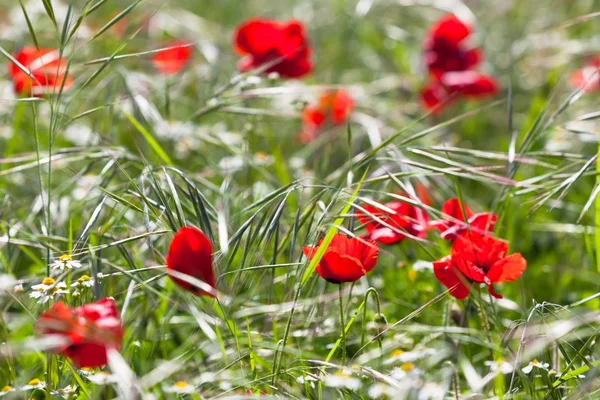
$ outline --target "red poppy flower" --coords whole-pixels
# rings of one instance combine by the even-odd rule
[[[445,202],[441,210],[443,219],[439,221],[432,221],[431,227],[437,229],[441,232],[441,237],[446,240],[452,241],[462,234],[468,231],[484,234],[493,231],[497,216],[492,213],[486,212],[474,214],[470,208],[464,205],[464,210],[466,215],[467,223],[461,222],[465,220],[461,209],[459,200],[453,197]]]
[[[158,72],[165,74],[175,74],[182,70],[189,60],[193,51],[192,44],[184,41],[175,41],[165,48],[155,53],[151,60]]]
[[[59,353],[72,359],[73,363],[79,368],[88,367],[99,367],[107,364],[107,349],[112,348],[119,351],[123,336],[123,331],[114,299],[106,298],[96,302],[83,305],[73,309],[60,302],[55,303],[50,309],[42,314],[38,320],[36,328],[40,334],[61,336],[69,340],[69,344],[58,349]]]
[[[369,238],[383,244],[387,245],[396,243],[406,239],[408,235],[421,238],[426,236],[429,222],[427,215],[423,210],[413,205],[399,201],[392,201],[383,205],[386,209],[376,207],[369,205],[362,206],[366,213],[357,209],[357,218],[365,227],[368,233]]]
[[[177,274],[183,274],[204,282],[211,287],[215,288],[215,282],[212,264],[212,245],[208,238],[199,230],[193,227],[183,227],[177,231],[171,243],[166,261],[167,261],[167,272],[174,283],[198,296],[206,295],[214,297],[214,294],[209,292],[190,283],[179,277],[173,276]]]
[[[471,28],[455,16],[450,14],[445,16],[432,26],[429,31],[424,43],[424,60],[429,72],[433,77],[438,78],[445,72],[454,71],[462,71],[471,69],[477,66],[481,61],[482,55],[479,49],[475,48],[470,49],[465,47],[463,42],[471,33]]]
[[[571,79],[571,83],[574,88],[578,89],[584,86],[584,90],[588,92],[594,91],[600,88],[600,57],[594,57],[584,68],[577,70],[572,74]]]
[[[304,25],[298,21],[292,20],[285,22],[257,19],[252,19],[237,27],[234,39],[235,50],[243,57],[238,64],[238,69],[243,72],[258,68],[266,64],[272,65],[265,72],[275,72],[285,78],[299,78],[311,72],[312,66],[310,59],[311,50],[306,35]]]
[[[447,104],[460,98],[475,99],[479,99],[494,95],[498,92],[499,86],[497,82],[493,77],[475,71],[445,72],[439,80],[430,82],[421,92],[421,101],[425,109],[431,109],[437,106],[442,102]],[[440,112],[442,107],[441,106],[435,111]]]
[[[378,247],[376,243],[370,239],[356,238],[350,238],[343,234],[338,233],[334,237],[322,258],[316,268],[316,272],[323,278],[329,282],[338,284],[348,282],[354,282],[358,280],[368,272],[373,269],[377,262],[378,252]],[[308,246],[303,248],[304,254],[311,260],[312,260],[322,242],[321,240],[317,247]]]
[[[320,97],[318,105],[305,107],[302,114],[303,130],[301,131],[300,138],[303,143],[307,143],[315,139],[324,126],[324,125],[329,124],[333,126],[341,125],[345,123],[348,115],[353,111],[354,105],[354,101],[346,91],[338,90],[333,92],[325,93]]]
[[[514,281],[526,270],[526,261],[519,252],[507,256],[508,246],[505,242],[497,240],[490,236],[476,233],[465,233],[457,238],[452,246],[450,255],[433,263],[435,276],[443,285],[450,289],[450,294],[458,299],[464,299],[469,296],[470,291],[466,283],[485,283],[488,287],[489,293],[496,298],[503,298],[495,292],[492,284],[501,282]]]
[[[66,73],[67,63],[65,60],[59,57],[59,51],[54,49],[42,49],[38,50],[34,47],[25,47],[13,55],[17,61],[30,71],[35,80],[23,71],[14,63],[9,61],[8,67],[10,75],[14,84],[14,89],[17,94],[40,96],[46,93],[54,90],[59,91],[64,82],[63,90],[68,90],[72,83],[71,75]]]

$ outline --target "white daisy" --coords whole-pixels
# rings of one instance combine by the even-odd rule
[[[528,374],[535,368],[539,369],[548,370],[549,364],[547,363],[542,363],[535,359],[529,363],[526,367],[522,368],[522,372]]]
[[[28,384],[22,387],[21,388],[22,391],[30,390],[41,389],[45,388],[46,384],[39,379],[36,378],[29,381]]]
[[[14,286],[13,291],[16,293],[23,293],[24,291],[23,284],[18,284]]]
[[[497,371],[503,374],[509,374],[513,372],[513,367],[512,365],[501,358],[495,361],[485,361],[484,363],[485,365],[490,367],[491,372],[497,372]]]
[[[43,280],[41,284],[31,286],[33,291],[29,295],[30,298],[38,299],[38,303],[43,304],[47,303],[51,298],[60,296],[62,294],[68,294],[69,292],[65,283],[63,282],[56,283],[56,281],[52,278],[48,277]]]
[[[73,269],[73,268],[77,269],[82,267],[82,264],[78,261],[77,260],[73,260],[71,256],[69,255],[62,255],[50,265],[51,269],[54,270],[58,269],[62,271],[66,268],[69,269]]]
[[[89,288],[94,286],[94,279],[87,275],[82,275],[77,281],[71,284],[71,288],[72,287],[78,288],[85,287]]]
[[[89,375],[86,378],[91,382],[100,385],[104,385],[118,382],[118,378],[116,375],[112,375],[106,372],[102,371]]]
[[[69,385],[65,387],[57,389],[57,390],[51,392],[52,395],[57,395],[67,399],[76,394],[77,390],[77,386],[73,386]]]
[[[11,392],[14,392],[15,390],[12,386],[6,385],[0,391],[0,397],[4,396]]]
[[[191,393],[195,391],[196,387],[187,383],[183,381],[177,381],[172,385],[164,388],[165,392],[182,394]]]

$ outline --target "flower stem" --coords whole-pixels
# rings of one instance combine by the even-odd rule
[[[342,288],[342,284],[340,283],[338,287],[339,294],[340,320],[342,340],[342,365],[346,364],[345,363],[346,351],[346,338],[345,331],[344,316],[343,301]]]

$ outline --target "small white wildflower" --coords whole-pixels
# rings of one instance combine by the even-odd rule
[[[14,286],[13,291],[16,293],[23,293],[24,291],[23,284],[18,284]]]
[[[39,381],[41,380],[36,378],[29,381],[28,384],[22,387],[21,388],[22,391],[40,389],[44,388],[46,386],[45,382]]]
[[[183,381],[177,381],[172,385],[164,388],[165,392],[182,394],[191,393],[195,391],[196,390],[195,386],[189,384]]]
[[[272,80],[276,80],[280,78],[280,76],[278,72],[272,72],[267,75],[267,79]]]
[[[113,375],[103,371],[100,371],[100,372],[93,374],[87,376],[86,378],[91,382],[98,385],[105,385],[118,382],[118,377],[115,375]]]
[[[85,287],[90,288],[94,286],[94,278],[92,278],[87,275],[82,275],[77,281],[71,284],[71,287],[77,287],[75,288]]]
[[[513,372],[513,367],[512,365],[501,358],[495,361],[485,361],[484,363],[485,365],[490,367],[491,372],[499,372],[503,374],[509,374]]]
[[[15,279],[11,276],[7,274],[3,274],[1,275],[0,276],[0,295],[3,294],[13,288],[15,284]]]
[[[346,388],[352,390],[358,390],[362,386],[360,380],[353,377],[348,373],[344,371],[340,371],[334,374],[327,375],[324,380],[324,384],[329,387],[340,388]]]
[[[69,269],[73,269],[73,268],[77,269],[82,267],[82,265],[79,261],[75,260],[74,261],[70,255],[61,255],[58,259],[53,262],[50,266],[52,270],[56,270],[58,269],[62,271],[66,268]]]
[[[73,386],[69,385],[65,387],[57,389],[57,390],[51,392],[52,395],[57,395],[67,399],[76,394],[77,388],[77,386]]]
[[[391,372],[390,377],[396,380],[401,380],[407,377],[407,376],[415,374],[420,372],[420,370],[415,367],[415,365],[409,362],[406,362],[403,364],[398,368],[394,368]]]
[[[11,386],[7,385],[0,390],[0,397],[4,396],[11,392],[14,392],[15,390],[16,389]]]
[[[415,271],[425,271],[425,270],[429,271],[433,271],[433,263],[431,262],[420,260],[418,260],[413,263],[412,268]]]
[[[38,303],[43,304],[47,303],[50,299],[54,297],[58,297],[62,294],[68,294],[69,292],[65,283],[63,282],[56,283],[56,281],[52,278],[48,277],[43,280],[41,284],[31,286],[33,291],[29,295],[30,298],[38,299]]]
[[[528,374],[535,368],[546,370],[548,370],[549,364],[547,363],[541,363],[537,360],[535,359],[528,364],[528,365],[523,368],[522,367],[522,372]]]
[[[431,382],[424,385],[419,392],[418,396],[418,400],[430,400],[443,399],[445,395],[445,389],[439,385]]]

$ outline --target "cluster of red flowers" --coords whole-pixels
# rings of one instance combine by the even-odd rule
[[[395,200],[386,204],[370,205],[363,205],[357,213],[357,218],[364,226],[367,232],[366,237],[357,240],[372,240],[384,245],[390,245],[409,238],[424,238],[430,228],[439,230],[442,238],[453,242],[451,255],[434,263],[434,272],[437,279],[450,290],[450,294],[459,299],[465,299],[470,292],[469,285],[473,283],[484,283],[489,286],[490,293],[496,297],[501,297],[493,290],[492,283],[516,280],[525,269],[526,263],[523,257],[517,253],[506,257],[508,248],[507,244],[491,237],[497,217],[490,212],[474,213],[465,205],[461,205],[458,199],[452,198],[445,202],[441,209],[442,219],[430,222],[426,213],[421,207]]]
[[[498,93],[498,84],[494,78],[474,70],[482,60],[482,53],[480,49],[466,47],[465,42],[471,33],[471,27],[453,15],[446,15],[430,28],[424,43],[424,59],[431,81],[421,90],[421,98],[423,106],[427,109],[437,108],[437,112],[441,109],[442,105],[461,97],[468,98],[479,98]]]
[[[450,199],[442,207],[442,220],[430,221],[424,208],[402,201],[362,205],[357,212],[357,218],[368,233],[363,237],[351,237],[338,233],[333,237],[316,266],[316,272],[327,281],[338,284],[357,281],[376,266],[380,245],[390,245],[409,238],[424,238],[430,229],[439,230],[443,239],[453,241],[450,255],[434,262],[434,274],[455,298],[466,299],[472,283],[485,283],[493,296],[499,297],[491,284],[518,279],[526,267],[526,260],[518,253],[507,256],[508,245],[490,236],[497,218],[491,213],[474,213],[456,199]],[[473,70],[481,62],[481,50],[465,47],[464,42],[471,32],[468,26],[453,15],[445,17],[432,27],[425,42],[425,59],[431,80],[422,93],[423,103],[428,109],[460,96],[470,97],[496,93],[499,87],[494,79]],[[107,349],[120,349],[123,332],[114,301],[108,298],[73,309],[59,302],[39,317],[37,329],[41,334],[59,336],[65,344],[56,350],[72,359],[77,367],[97,367],[107,363]],[[241,71],[260,69],[265,73],[276,73],[285,78],[298,78],[312,72],[311,51],[303,25],[295,19],[284,23],[267,20],[253,19],[239,26],[235,34],[235,48],[243,57],[237,65]],[[211,242],[199,229],[184,226],[173,237],[166,260],[168,275],[176,285],[198,296],[216,296]],[[39,95],[59,87],[66,89],[72,84],[66,63],[55,50],[26,47],[13,56],[29,73],[13,63],[8,66],[17,93]],[[326,125],[340,125],[346,121],[354,106],[352,98],[343,89],[323,94],[316,106],[307,106],[303,113],[302,141],[307,142],[315,138]],[[157,71],[164,74],[176,74],[184,68],[192,54],[191,44],[179,40],[155,53],[151,59]],[[316,246],[303,247],[303,252],[312,261],[323,241]],[[424,203],[430,205],[426,193],[419,194]]]

